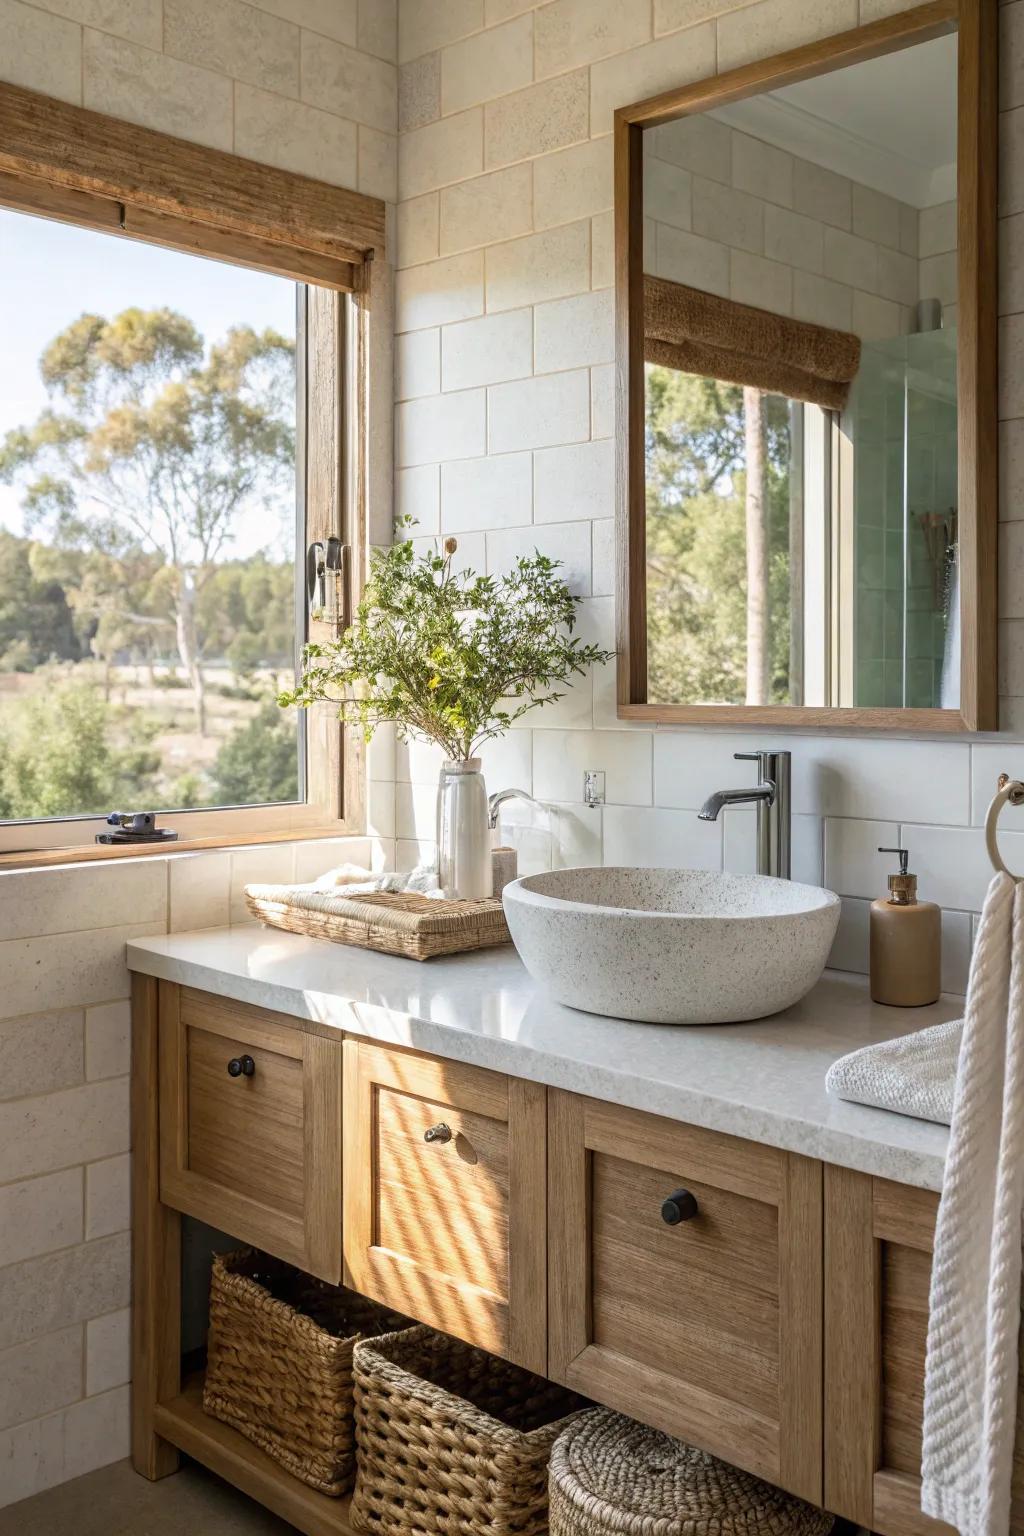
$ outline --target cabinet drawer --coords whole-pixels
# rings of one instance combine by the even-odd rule
[[[568,1094],[549,1093],[549,1374],[556,1379],[815,1502],[821,1496],[821,1164],[813,1160]]]
[[[541,1372],[545,1367],[545,1089],[485,1070],[349,1039],[345,1041],[344,1266],[347,1285],[446,1332]]]
[[[301,1026],[266,1011],[189,989],[160,983],[160,1053],[161,1195],[166,1203],[335,1283],[341,1270],[341,1043],[304,1033]]]

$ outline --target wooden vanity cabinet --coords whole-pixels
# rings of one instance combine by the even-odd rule
[[[329,1282],[341,1281],[341,1120],[342,1042],[317,1037],[274,1013],[185,987],[159,983],[160,1196],[165,1204],[270,1252]]]
[[[821,1502],[822,1225],[821,1162],[735,1138],[559,1091],[548,1090],[549,1376],[605,1403],[674,1434],[813,1502]]]
[[[546,1120],[544,1087],[480,1068],[347,1038],[344,1047],[344,1276],[349,1286],[399,1311],[543,1374],[546,1366],[545,1285]]]

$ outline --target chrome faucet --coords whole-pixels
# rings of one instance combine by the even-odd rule
[[[699,819],[715,822],[723,806],[755,802],[757,808],[756,831],[757,873],[787,879],[791,877],[791,753],[761,750],[733,754],[737,760],[752,761],[758,763],[758,784],[750,788],[719,790],[709,796],[698,813]]]
[[[536,806],[539,802],[532,795],[519,788],[509,788],[502,791],[491,794],[488,800],[488,826],[493,831],[498,827],[501,806],[508,801],[517,798]]]

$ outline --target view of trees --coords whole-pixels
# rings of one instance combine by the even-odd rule
[[[85,313],[53,338],[38,364],[50,401],[32,423],[9,430],[0,441],[0,482],[18,487],[25,533],[0,530],[0,818],[88,814],[119,808],[170,808],[293,799],[297,792],[296,723],[270,702],[294,676],[294,567],[290,558],[234,542],[257,510],[275,516],[284,529],[294,516],[294,343],[272,329],[236,325],[208,346],[190,319],[171,309],[128,308],[111,319]]]
[[[762,701],[782,704],[790,701],[790,429],[788,400],[659,366],[648,366],[646,396],[647,579],[649,696],[653,701],[685,703]]]

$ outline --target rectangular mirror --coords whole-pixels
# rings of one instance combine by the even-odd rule
[[[938,1],[623,110],[616,119],[616,186],[619,421],[620,713],[628,717],[688,723],[855,725],[885,729],[968,730],[996,728],[996,521],[995,0]]]

